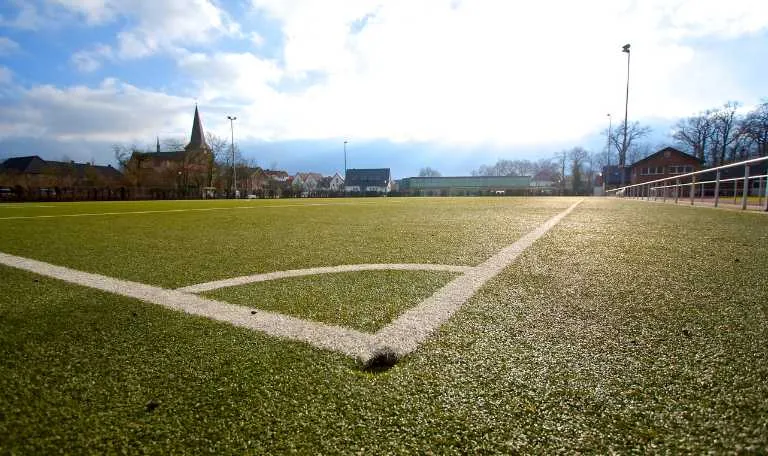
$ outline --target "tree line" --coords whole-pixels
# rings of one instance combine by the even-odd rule
[[[589,193],[595,177],[607,166],[614,165],[628,166],[667,146],[673,146],[702,160],[706,166],[718,166],[725,163],[768,155],[768,100],[764,100],[751,111],[743,111],[739,102],[730,101],[717,108],[709,109],[679,120],[670,133],[667,141],[654,145],[645,140],[652,131],[651,127],[635,122],[629,122],[624,143],[624,122],[612,128],[607,128],[601,133],[607,140],[602,150],[592,151],[579,147],[563,150],[550,157],[537,160],[510,160],[500,159],[493,165],[482,165],[470,173],[475,176],[531,176],[534,181],[549,182],[563,192],[576,193]],[[430,168],[424,168],[421,172],[440,173]]]
[[[768,99],[749,112],[740,112],[741,103],[730,101],[719,108],[706,110],[681,120],[677,123],[672,134],[673,139],[688,152],[712,166],[717,166],[729,162],[747,159],[753,157],[768,155]]]

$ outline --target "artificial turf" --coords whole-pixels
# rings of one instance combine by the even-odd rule
[[[118,278],[171,288],[250,274],[322,266],[370,263],[430,263],[474,266],[569,205],[568,199],[532,200],[521,198],[451,198],[401,199],[360,199],[220,201],[159,202],[67,204],[61,207],[31,207],[35,217],[49,214],[51,218],[12,218],[25,209],[0,207],[0,251]]]
[[[390,370],[377,375],[366,373],[344,356],[139,302],[0,266],[0,453],[281,453],[612,453],[768,453],[768,287],[764,286],[768,261],[768,219],[765,215],[607,199],[588,199],[470,300],[434,337]],[[532,199],[500,210],[499,199],[445,200],[447,217],[466,211],[511,220],[537,205],[570,204],[570,200]],[[415,199],[408,202],[439,218],[441,201]],[[426,252],[431,237],[407,239],[415,252]],[[468,243],[454,242],[451,248],[465,250]],[[466,257],[482,258],[481,248]],[[388,240],[393,247],[403,242],[395,237]],[[434,225],[455,227],[437,218]]]
[[[363,271],[298,277],[224,288],[205,293],[203,295],[219,300],[259,309],[277,312],[315,321],[352,328],[373,333],[393,320],[403,312],[431,295],[457,274],[452,273],[424,271]]]

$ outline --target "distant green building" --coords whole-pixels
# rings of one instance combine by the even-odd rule
[[[457,177],[413,177],[401,179],[397,190],[401,194],[431,196],[464,195],[486,195],[490,194],[523,195],[527,194],[531,183],[531,176],[459,176]]]

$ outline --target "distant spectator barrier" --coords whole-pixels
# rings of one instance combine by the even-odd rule
[[[701,204],[717,207],[722,204],[740,205],[742,211],[750,208],[768,211],[768,156],[766,156],[665,178],[629,185],[606,191],[610,196],[650,200],[673,200],[677,205],[681,199],[690,201],[690,205]],[[733,198],[733,202],[724,198]]]

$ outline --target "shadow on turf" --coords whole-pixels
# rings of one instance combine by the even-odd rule
[[[392,349],[388,347],[384,347],[374,351],[367,360],[361,360],[359,363],[362,371],[376,374],[385,372],[392,368],[400,359],[396,352]]]

